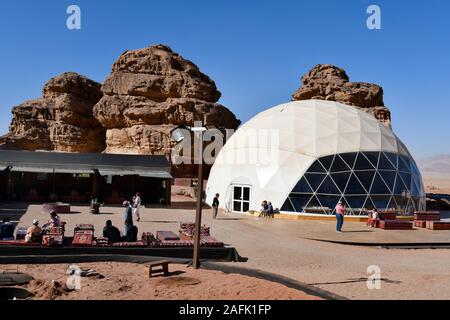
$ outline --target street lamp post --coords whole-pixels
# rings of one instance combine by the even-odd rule
[[[198,166],[198,172],[197,195],[196,215],[195,224],[194,244],[193,261],[193,267],[197,270],[200,266],[200,246],[201,230],[202,208],[203,200],[202,202],[203,192],[203,158]],[[201,146],[203,146],[203,135],[199,134],[201,137]]]
[[[203,152],[204,142],[203,135],[205,131],[212,129],[218,129],[214,126],[207,126],[205,127],[197,124],[193,127],[188,127],[184,125],[181,125],[171,131],[171,135],[172,139],[178,143],[182,142],[184,139],[187,131],[194,133],[194,137],[199,140],[199,147],[200,149],[198,153],[200,157],[198,164],[198,175],[197,192],[196,215],[195,222],[194,245],[193,257],[192,266],[197,270],[200,266],[200,250],[201,228],[203,197]]]

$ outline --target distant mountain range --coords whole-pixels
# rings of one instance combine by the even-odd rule
[[[422,173],[432,173],[436,174],[437,173],[446,175],[450,175],[450,154],[445,154],[447,155],[441,155],[435,156],[419,159],[417,160],[417,164]]]

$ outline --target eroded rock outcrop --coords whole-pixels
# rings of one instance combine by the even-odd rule
[[[327,64],[319,64],[302,77],[302,86],[293,95],[293,100],[299,100],[318,99],[329,100],[339,102],[357,107],[373,115],[381,122],[391,128],[391,114],[388,108],[384,105],[383,98],[383,88],[375,84],[360,82],[350,82],[348,76],[344,70],[335,66]]]
[[[185,59],[165,45],[157,45],[142,49],[124,52],[112,66],[112,72],[102,87],[103,96],[94,108],[94,117],[107,129],[105,153],[156,154],[170,156],[174,144],[170,138],[170,131],[180,124],[193,125],[195,121],[201,121],[206,125],[211,124],[230,129],[236,129],[240,123],[233,113],[223,106],[217,103],[221,95],[217,89],[214,81],[200,71],[198,67],[190,61]],[[190,174],[186,169],[174,168],[175,175],[181,176]]]
[[[101,152],[105,147],[105,130],[93,116],[92,109],[102,96],[100,84],[75,73],[65,73],[48,81],[43,89],[43,98],[30,100],[12,109],[13,117],[10,127],[10,132],[0,138],[0,148],[7,149],[32,150],[49,150],[71,152]]]

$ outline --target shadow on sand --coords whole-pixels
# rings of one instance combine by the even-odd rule
[[[366,278],[353,278],[355,279],[350,279],[342,281],[330,282],[309,283],[307,284],[310,285],[316,286],[319,285],[325,285],[342,284],[353,283],[362,282],[366,282],[370,279]],[[400,281],[392,280],[384,278],[381,278],[380,280],[386,283],[395,284],[399,284],[402,282]]]
[[[348,231],[342,231],[342,233],[372,233],[376,231],[371,230],[350,230]]]

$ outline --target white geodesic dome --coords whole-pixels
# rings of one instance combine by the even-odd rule
[[[219,154],[211,170],[206,190],[207,202],[211,203],[215,193],[219,193],[221,202],[220,207],[229,210],[233,207],[233,186],[240,185],[250,187],[249,210],[259,210],[262,200],[270,200],[275,208],[281,208],[292,190],[312,164],[319,158],[331,155],[355,152],[387,152],[411,157],[406,147],[391,130],[378,121],[375,117],[354,107],[331,101],[316,100],[290,102],[276,106],[260,113],[243,125],[227,142]]]

